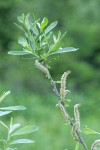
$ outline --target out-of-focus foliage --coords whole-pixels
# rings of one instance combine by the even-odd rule
[[[10,118],[10,123],[8,127],[0,118],[0,129],[2,132],[0,134],[0,150],[5,150],[9,149],[13,150],[17,149],[12,145],[21,144],[32,143],[35,141],[28,139],[21,139],[19,138],[18,140],[18,136],[22,135],[29,134],[38,130],[38,127],[34,125],[28,125],[20,128],[20,129],[18,128],[22,125],[20,123],[14,124],[13,123],[13,118]],[[0,107],[0,115],[1,119],[3,115],[4,116],[3,118],[4,120],[5,115],[7,115],[13,112],[14,111],[23,110],[27,109],[23,106],[9,106],[7,107]],[[5,98],[7,96],[10,94],[10,91],[6,91],[8,92],[3,92],[3,93],[0,97],[0,105],[1,103]],[[17,139],[15,138],[16,136],[17,138]]]
[[[17,16],[21,15],[23,12],[26,13],[31,12],[35,14],[36,18],[43,18],[44,16],[49,18],[50,22],[58,20],[58,29],[55,30],[55,35],[60,29],[64,33],[67,29],[67,34],[64,40],[66,46],[73,46],[80,49],[77,52],[68,54],[63,54],[58,57],[56,61],[54,55],[54,61],[50,62],[52,75],[58,80],[63,72],[67,69],[70,69],[72,72],[70,83],[72,88],[75,89],[88,92],[94,95],[99,95],[98,88],[99,90],[100,74],[99,70],[100,58],[100,52],[99,54],[100,48],[99,40],[100,34],[100,9],[99,11],[100,1],[98,0],[94,1],[94,0],[89,1],[77,0],[73,1],[67,0],[54,0],[56,1],[51,0],[47,2],[46,0],[40,0],[42,1],[36,0],[32,1],[32,0],[27,1],[25,0],[9,0],[8,2],[5,0],[1,0],[0,3],[0,72],[0,76],[2,80],[9,82],[9,76],[14,78],[14,82],[17,80],[26,83],[26,81],[31,88],[34,77],[37,78],[37,74],[35,73],[33,63],[32,65],[32,60],[27,60],[26,64],[25,61],[17,57],[12,58],[11,56],[7,56],[7,52],[10,50],[21,50],[22,48],[17,42],[18,36],[22,34],[17,27],[12,23],[17,22]],[[40,81],[38,78],[36,89],[38,89],[38,85]],[[35,75],[31,76],[30,77],[30,72]],[[18,71],[20,69],[19,66],[22,67],[22,70]],[[44,83],[42,90],[45,89]],[[22,66],[21,62],[24,62]],[[31,68],[28,72],[28,68]],[[16,73],[18,75],[15,77]],[[24,63],[25,65],[23,69]],[[17,69],[16,66],[14,66],[17,65]],[[5,62],[6,59],[6,64]],[[58,68],[59,65],[59,70]]]
[[[28,12],[33,13],[36,17],[36,19],[45,17],[49,18],[50,22],[48,23],[58,20],[58,27],[55,31],[56,36],[59,30],[63,33],[67,30],[67,34],[64,41],[66,47],[75,47],[80,49],[77,52],[73,53],[62,54],[55,59],[55,55],[53,61],[48,63],[51,67],[51,73],[55,80],[59,80],[63,72],[70,69],[72,72],[68,79],[68,85],[72,91],[72,97],[73,103],[77,102],[81,102],[83,105],[84,111],[82,112],[83,116],[87,115],[88,118],[92,114],[91,118],[89,118],[85,121],[90,123],[89,128],[95,129],[98,125],[94,118],[94,113],[97,117],[100,113],[100,109],[98,108],[100,93],[100,89],[99,85],[100,81],[100,73],[99,69],[100,63],[100,12],[99,5],[100,7],[100,0],[47,0],[0,0],[0,83],[4,91],[9,89],[17,94],[24,90],[26,91],[21,94],[25,94],[27,90],[33,93],[48,94],[52,89],[49,83],[42,74],[38,71],[37,72],[32,59],[28,60],[22,57],[12,56],[7,55],[7,52],[11,50],[21,50],[22,48],[18,43],[17,39],[21,33],[17,27],[12,23],[17,22],[17,17],[23,13],[27,14]],[[47,98],[39,109],[37,105],[39,104],[36,102],[34,102],[35,110],[34,111],[34,118],[36,114],[37,114],[35,121],[39,122],[39,121],[43,122],[41,126],[46,128],[46,124],[44,120],[48,119],[48,116],[51,111],[51,107],[49,105],[47,109],[48,114],[44,119],[40,119],[40,117],[43,117],[45,113],[45,107],[44,105],[47,100]],[[46,139],[46,143],[49,143],[49,137],[48,132],[41,131],[40,136],[42,140],[44,134],[44,142]],[[63,149],[66,147],[60,147],[59,141],[55,143],[55,138],[51,139],[51,143],[54,143],[53,147],[59,149]],[[51,122],[48,122],[47,129],[51,131],[60,122],[57,122],[52,125],[48,124]],[[27,95],[28,101],[22,99],[22,102],[29,104],[30,99],[34,98]],[[36,145],[39,149],[44,146],[43,141],[39,141],[41,146],[40,147]],[[41,115],[36,113],[41,109],[43,115]],[[53,149],[51,145],[47,144],[51,147],[46,147],[43,149]],[[18,96],[17,95],[17,99],[21,101],[22,97]],[[59,126],[54,132],[58,133]],[[55,116],[54,119],[50,118],[52,123],[55,119]],[[64,141],[65,144],[66,139],[62,138]],[[60,133],[56,136],[59,137]],[[65,129],[63,133],[65,135]],[[53,136],[54,133],[52,133],[52,138]],[[92,122],[93,128],[91,125]],[[30,113],[26,116],[30,115]],[[51,99],[50,104],[52,100]]]
[[[35,149],[36,150],[50,150],[54,149],[57,150],[66,149],[73,150],[73,146],[74,148],[76,143],[72,137],[72,136],[70,132],[70,127],[65,121],[59,109],[55,106],[58,101],[57,98],[56,99],[54,95],[45,95],[43,96],[28,92],[24,90],[22,93],[18,92],[16,92],[16,97],[14,94],[15,92],[11,92],[13,93],[8,97],[10,99],[5,100],[5,105],[8,106],[10,102],[13,106],[16,102],[16,105],[20,105],[24,104],[27,109],[26,111],[18,112],[13,113],[13,117],[15,122],[19,122],[23,125],[27,124],[31,124],[35,123],[39,126],[39,130],[35,133],[28,136],[27,134],[27,138],[33,139],[35,140],[35,144],[29,145],[23,145],[18,148],[22,150],[27,150],[27,149],[31,150]],[[95,112],[90,113],[93,115],[89,115],[89,108],[88,108],[84,105],[80,108],[81,126],[81,130],[83,130],[86,125],[92,129],[98,131],[99,131],[99,114],[95,114],[97,113]],[[73,118],[73,112],[72,112],[74,104],[84,99],[88,99],[89,102],[92,99],[88,97],[83,95],[76,95],[74,91],[73,96],[71,96],[72,102],[70,106],[71,109],[69,110],[72,115],[71,115]],[[93,136],[89,135],[88,136],[84,134],[84,138],[89,148],[93,141],[97,139],[100,135]],[[0,88],[2,91],[4,87],[0,85]],[[7,123],[9,122],[9,118],[6,118]],[[80,150],[84,150],[83,149],[80,145]],[[4,131],[5,130],[1,130],[2,135]],[[84,104],[84,102],[81,103]]]

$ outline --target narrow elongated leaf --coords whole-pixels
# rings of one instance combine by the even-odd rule
[[[4,127],[8,129],[9,128],[5,125],[7,124],[5,124],[1,121],[0,120],[0,124]]]
[[[52,35],[52,31],[50,32],[45,36],[42,37],[42,42],[49,41],[49,39],[50,39]]]
[[[60,50],[60,48],[63,44],[64,43],[57,42],[57,44],[56,42],[50,50],[49,49],[49,54],[55,53],[59,48]]]
[[[10,134],[16,129],[20,127],[20,124],[15,124],[11,126],[10,129],[9,134]]]
[[[100,135],[100,133],[93,130],[91,130],[91,129],[86,127],[83,131],[85,134],[96,135]]]
[[[4,92],[0,97],[0,104],[4,98],[11,93],[9,92],[11,91],[6,91],[8,92]]]
[[[4,107],[0,108],[0,110],[11,110],[9,111],[18,110],[25,110],[27,108],[23,106],[11,106],[9,107]]]
[[[20,30],[25,32],[26,31],[22,28],[24,27],[22,27],[16,23],[14,23]]]
[[[24,144],[33,143],[35,141],[28,139],[18,139],[20,140],[16,140],[11,143],[10,144],[10,145],[17,144]]]
[[[3,116],[12,112],[13,111],[0,111],[0,116]]]
[[[40,26],[40,30],[42,31],[47,25],[48,24],[48,20],[45,16],[45,18],[43,18],[43,20]]]
[[[12,136],[18,135],[27,134],[37,131],[39,128],[37,126],[31,125],[27,125],[29,126],[26,126],[18,130],[11,135]]]
[[[24,55],[31,54],[31,52],[27,51],[9,51],[8,54],[15,55]]]
[[[30,25],[29,20],[30,13],[28,13],[25,18],[25,24],[28,30],[30,29]]]
[[[79,150],[79,142],[77,142],[76,145],[75,150]]]
[[[56,21],[52,23],[45,29],[46,30],[44,31],[46,35],[48,33],[57,25],[58,21]]]
[[[32,30],[34,34],[38,36],[39,34],[39,32],[35,24],[31,29]]]
[[[78,50],[77,48],[69,47],[65,47],[67,48],[62,48],[54,52],[50,53],[50,55],[54,54],[58,54],[63,53],[70,52]]]

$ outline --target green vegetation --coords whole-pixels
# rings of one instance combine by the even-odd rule
[[[17,92],[17,96],[16,97],[13,93],[8,96],[7,101],[5,99],[5,105],[7,106],[9,102],[13,105],[14,105],[16,101],[16,105],[19,105],[24,104],[25,107],[27,107],[27,110],[20,112],[14,112],[12,115],[13,119],[15,116],[14,123],[19,122],[23,125],[28,124],[36,124],[39,126],[39,130],[33,134],[32,134],[28,136],[27,134],[27,138],[29,138],[35,140],[35,144],[25,145],[20,146],[20,149],[24,149],[27,150],[27,145],[30,150],[35,149],[37,150],[40,149],[48,150],[57,149],[59,150],[67,148],[71,149],[75,146],[75,142],[72,138],[72,136],[70,133],[70,128],[62,117],[61,113],[57,107],[55,107],[56,104],[58,100],[56,99],[54,95],[40,96],[33,93],[27,92],[26,94],[26,91],[21,91],[22,93]],[[86,113],[85,109],[83,106],[80,108],[81,124],[83,125],[82,128],[86,125],[92,129],[99,131],[99,116],[97,116],[94,114],[90,116],[88,113],[87,116],[83,116],[84,112]],[[73,104],[77,102],[77,100],[85,99],[83,98],[85,97],[81,95],[79,98],[75,93],[72,93],[70,98],[73,100],[71,106],[72,107],[75,105]],[[85,142],[90,146],[96,138],[99,138],[99,135],[93,136],[90,135]],[[87,97],[84,98],[88,99],[89,101],[92,100]],[[70,111],[73,116],[73,114],[72,109]],[[9,122],[8,117],[6,119],[7,122]],[[88,137],[86,136],[88,135],[84,135],[84,138]],[[69,140],[71,141],[73,142],[69,142]],[[80,149],[84,150],[80,147]],[[1,88],[2,90],[4,89],[2,88]],[[41,115],[40,113],[41,110]],[[24,96],[23,94],[24,92]],[[52,102],[51,100],[52,98]]]
[[[29,139],[23,138],[18,138],[19,136],[29,134],[33,132],[38,130],[38,127],[32,125],[28,125],[23,127],[19,127],[22,125],[19,123],[13,124],[13,118],[11,118],[10,123],[11,124],[7,125],[0,119],[0,150],[13,150],[18,149],[14,147],[18,147],[15,145],[26,144],[33,143],[34,141]],[[21,106],[14,106],[4,107],[0,107],[0,117],[3,116],[7,115],[13,112],[14,111],[23,110],[27,109],[25,107],[20,105]],[[0,97],[0,105],[1,103],[5,98],[6,96],[10,94],[10,91],[6,92],[4,92]]]
[[[62,48],[63,44],[62,40],[63,38],[66,34],[66,31],[62,36],[60,30],[57,37],[54,35],[52,30],[54,29],[57,24],[57,21],[54,22],[49,25],[48,24],[48,18],[44,17],[40,24],[39,20],[41,19],[35,20],[35,18],[33,14],[31,20],[30,15],[29,13],[25,16],[23,13],[22,16],[17,17],[19,22],[23,25],[21,26],[17,24],[16,25],[24,32],[24,36],[18,38],[18,43],[22,45],[23,49],[22,51],[9,51],[8,54],[15,55],[32,55],[33,57],[35,66],[42,72],[43,72],[50,81],[50,82],[53,87],[53,91],[58,98],[58,102],[57,102],[56,106],[59,107],[65,120],[67,123],[67,124],[71,126],[71,133],[73,137],[74,141],[75,139],[77,143],[76,144],[75,149],[78,150],[81,145],[84,148],[82,149],[88,150],[88,147],[83,138],[81,132],[86,134],[93,135],[99,135],[100,133],[92,130],[86,126],[82,131],[80,126],[81,122],[80,119],[80,115],[79,110],[80,104],[78,103],[74,105],[74,111],[73,109],[74,114],[73,119],[71,116],[68,110],[68,102],[71,102],[71,100],[67,99],[66,98],[68,94],[70,91],[66,86],[66,80],[68,76],[71,72],[69,71],[64,72],[62,76],[60,81],[57,81],[53,80],[53,78],[50,72],[50,66],[48,66],[48,57],[52,55],[56,55],[77,50],[76,48],[70,47]],[[91,147],[91,150],[98,149],[98,145],[100,144],[100,140],[98,139],[96,140],[95,140]],[[20,142],[19,141],[24,142],[26,141],[27,143],[27,139],[25,140],[21,139],[13,142],[11,142],[15,144]],[[57,84],[60,84],[60,88],[57,87]],[[20,132],[17,132],[18,136]],[[52,40],[53,38],[53,43],[51,42]],[[23,129],[20,130],[23,131]],[[16,136],[16,131],[15,134]],[[28,142],[30,141],[29,139]]]
[[[70,143],[68,141],[72,139],[69,131],[69,127],[64,125],[64,119],[60,118],[60,114],[54,106],[56,105],[57,101],[56,97],[51,95],[52,91],[51,86],[48,81],[45,80],[45,76],[38,71],[34,65],[33,61],[33,56],[28,59],[27,58],[28,55],[18,57],[7,55],[7,51],[21,51],[23,47],[19,44],[18,46],[16,39],[24,32],[21,32],[11,23],[16,21],[17,16],[23,13],[32,12],[35,14],[36,18],[45,16],[50,19],[49,24],[50,24],[52,20],[58,20],[59,22],[57,28],[53,31],[56,36],[60,29],[63,33],[67,28],[68,31],[64,39],[65,47],[70,47],[74,46],[79,48],[79,52],[63,54],[57,56],[55,62],[55,55],[52,55],[53,60],[51,60],[51,55],[49,58],[48,65],[51,66],[50,71],[55,80],[59,80],[62,74],[66,69],[70,69],[72,72],[67,84],[72,93],[68,95],[68,98],[72,100],[71,106],[69,107],[74,107],[75,103],[80,103],[83,105],[80,108],[81,119],[82,125],[89,127],[94,130],[99,131],[99,119],[100,110],[98,106],[99,103],[100,91],[99,83],[100,79],[99,65],[100,61],[100,56],[99,52],[100,50],[99,37],[100,33],[99,29],[100,23],[100,13],[99,7],[100,3],[99,0],[93,1],[94,0],[84,2],[79,0],[73,1],[63,1],[57,0],[55,1],[51,0],[47,2],[46,0],[36,1],[29,0],[28,2],[23,0],[18,1],[10,0],[7,3],[6,0],[1,0],[0,3],[0,94],[5,90],[12,90],[12,97],[9,98],[9,100],[3,102],[5,106],[12,105],[24,105],[30,109],[26,109],[28,110],[18,115],[15,111],[13,115],[16,117],[16,122],[20,120],[23,125],[29,123],[29,124],[33,123],[37,124],[40,128],[39,132],[37,132],[34,138],[36,142],[35,144],[29,146],[29,149],[44,149],[48,150],[55,149],[73,149],[75,146],[74,140]],[[86,142],[89,147],[95,139],[99,138],[99,135],[95,136],[89,137]],[[72,117],[73,115],[72,108],[70,111]],[[27,149],[26,147],[22,146],[21,149]],[[4,121],[8,122],[7,116]],[[46,60],[43,55],[42,59]],[[83,138],[86,139],[87,135]],[[63,128],[59,128],[60,125]],[[41,23],[42,20],[38,21]],[[68,136],[68,139],[65,138]],[[32,137],[33,140],[33,134]]]

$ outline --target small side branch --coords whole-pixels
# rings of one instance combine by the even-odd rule
[[[56,83],[52,78],[52,77],[49,71],[48,66],[43,65],[43,64],[38,61],[35,61],[35,63],[36,67],[44,73],[45,73],[49,80],[50,80],[53,87],[53,90],[55,94],[59,99],[60,101],[58,105],[61,110],[66,121],[70,122],[69,123],[72,127],[74,130],[73,126],[74,128],[74,124],[64,104],[66,93],[70,92],[68,91],[70,90],[66,90],[66,79],[70,72],[71,71],[64,72],[64,73],[61,78],[61,84],[60,93],[57,88]],[[88,150],[87,146],[84,141],[81,135],[79,130],[78,129],[74,129],[76,130],[74,131],[77,138],[76,139],[77,141],[81,143],[84,149],[84,150]]]
[[[51,82],[53,86],[53,90],[56,96],[60,99],[60,103],[58,105],[59,109],[60,108],[63,115],[66,121],[70,122],[69,123],[72,127],[73,129],[74,124],[68,112],[65,107],[64,102],[65,101],[61,101],[59,92],[58,91],[55,81],[54,82],[52,78],[51,77]],[[77,130],[75,131],[78,138],[78,140],[82,145],[84,148],[84,150],[88,150],[87,146],[84,141],[81,135],[79,130]]]
[[[73,128],[74,124],[75,123],[73,123],[71,118],[68,112],[63,104],[59,103],[58,105],[62,112],[64,117],[66,120],[67,121],[68,121]],[[80,143],[82,144],[85,150],[89,150],[88,149],[79,131],[77,130],[75,131]]]

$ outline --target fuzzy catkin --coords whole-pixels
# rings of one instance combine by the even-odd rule
[[[80,130],[80,116],[78,108],[80,107],[80,104],[76,104],[74,107],[74,112],[75,122],[77,126],[77,130]]]
[[[74,139],[79,140],[79,138],[76,132],[77,130],[77,123],[75,123],[74,125],[73,123],[72,131],[71,132],[74,138]]]
[[[67,114],[65,109],[63,105],[59,103],[57,106],[60,107],[62,113],[66,121],[70,123],[68,114]]]
[[[49,73],[48,69],[44,66],[37,60],[35,62],[36,67],[41,71],[47,75],[49,75]]]
[[[71,71],[67,71],[66,73],[65,71],[61,78],[61,82],[60,93],[60,97],[62,101],[64,101],[66,94],[66,79],[68,75],[70,72]],[[67,92],[68,92],[68,91],[67,90]]]
[[[94,142],[92,145],[91,150],[95,150],[96,146],[99,145],[100,145],[100,139],[99,139],[95,141]]]

